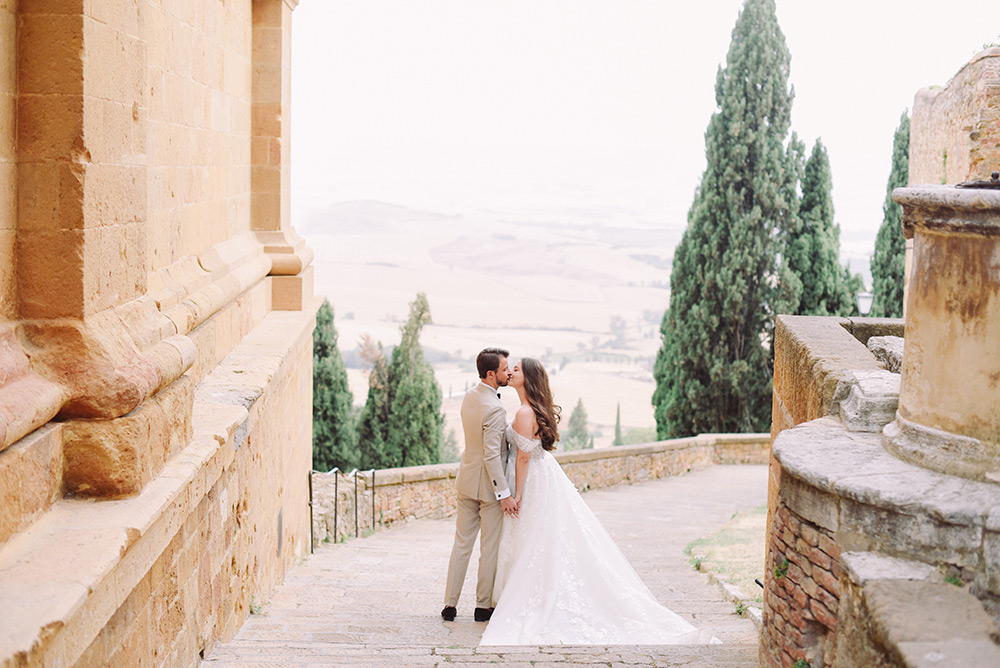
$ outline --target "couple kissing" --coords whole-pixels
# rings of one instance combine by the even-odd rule
[[[680,644],[717,642],[709,629],[697,629],[657,601],[579,494],[552,454],[558,440],[559,407],[554,404],[547,374],[539,360],[527,357],[510,364],[508,350],[487,347],[478,354],[476,364],[480,382],[465,394],[461,408],[465,445],[456,481],[457,501],[456,531],[447,574],[443,620],[455,622],[459,600],[477,534],[481,534],[474,621],[487,622],[480,645],[621,644]],[[516,390],[521,403],[510,425],[498,389],[508,386]]]

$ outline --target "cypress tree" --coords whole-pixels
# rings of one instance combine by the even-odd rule
[[[322,471],[327,471],[337,466],[346,471],[357,464],[357,444],[356,431],[352,412],[353,396],[349,388],[345,364],[338,348],[338,335],[334,322],[334,311],[328,300],[324,300],[317,314],[317,323],[313,335],[314,352],[313,365],[313,468]]]
[[[653,396],[659,438],[668,438],[704,432],[762,431],[769,425],[771,401],[770,355],[766,343],[776,291],[771,287],[776,273],[777,232],[792,211],[787,189],[789,164],[784,143],[788,133],[793,93],[787,85],[790,56],[777,20],[773,0],[746,0],[733,30],[725,67],[718,70],[715,90],[717,108],[705,132],[707,165],[688,215],[688,226],[674,255],[670,301],[661,326],[662,343],[654,370],[657,386]]]
[[[387,377],[389,414],[385,440],[383,444],[383,466],[415,466],[435,463],[439,461],[444,419],[441,412],[442,394],[430,364],[424,359],[419,339],[422,328],[431,322],[429,303],[424,293],[419,293],[411,304],[407,322],[402,327],[401,342],[393,351]]]
[[[623,444],[623,439],[621,423],[620,408],[620,402],[618,402],[617,407],[616,413],[615,436],[614,440],[613,445],[618,446]]]
[[[891,170],[887,186],[887,194],[883,209],[883,221],[878,231],[871,266],[874,298],[870,315],[874,317],[903,317],[903,295],[905,260],[905,241],[902,230],[901,209],[890,197],[894,188],[907,186],[908,180],[908,156],[910,136],[910,118],[905,110],[894,134]]]
[[[782,189],[782,196],[788,204],[788,210],[779,230],[779,249],[781,260],[778,272],[778,289],[773,298],[773,313],[778,314],[786,314],[797,313],[802,296],[803,286],[799,274],[792,268],[796,261],[790,257],[798,251],[790,242],[802,234],[802,223],[799,213],[800,198],[799,191],[803,179],[806,159],[806,146],[793,130],[786,151],[786,171]]]
[[[571,413],[567,425],[568,428],[566,437],[563,441],[565,450],[578,450],[592,447],[592,443],[587,428],[588,416],[581,397]]]
[[[380,345],[365,336],[361,356],[372,365],[368,397],[359,421],[359,436],[360,466],[364,468],[388,468],[438,463],[441,459],[444,417],[441,411],[442,394],[431,366],[424,358],[419,339],[421,329],[432,321],[426,294],[420,293],[411,304],[408,319],[401,329],[401,341],[392,351],[391,361],[387,361]]]
[[[380,343],[376,344],[370,336],[366,335],[362,338],[361,356],[371,367],[369,375],[369,388],[365,404],[358,419],[358,461],[356,465],[360,468],[385,468],[383,454],[389,416],[388,377],[388,366]]]
[[[848,276],[839,261],[839,226],[835,223],[832,195],[832,180],[828,155],[821,141],[817,140],[802,172],[801,197],[790,225],[784,232],[784,246],[783,261],[789,271],[781,273],[783,280],[788,280],[790,274],[797,276],[798,303],[788,302],[782,304],[787,313],[823,316],[835,315],[850,316],[854,309],[854,294],[849,292]],[[794,289],[782,289],[782,295],[790,295]]]

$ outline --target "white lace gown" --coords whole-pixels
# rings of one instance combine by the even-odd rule
[[[519,518],[505,517],[499,553],[496,587],[500,599],[479,644],[483,645],[540,645],[563,644],[603,645],[622,644],[685,644],[717,642],[709,630],[699,630],[662,605],[653,596],[569,480],[553,456],[542,448],[540,440],[529,440],[508,427],[508,441],[532,455],[522,496]]]

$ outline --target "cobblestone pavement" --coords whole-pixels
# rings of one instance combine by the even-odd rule
[[[518,667],[576,666],[670,666],[754,668],[758,666],[757,632],[750,620],[734,615],[734,606],[704,574],[694,571],[682,549],[688,542],[711,532],[737,513],[766,503],[767,466],[717,466],[682,476],[584,493],[584,497],[658,599],[697,627],[710,627],[723,644],[710,646],[578,646],[476,647],[485,624],[473,622],[475,564],[479,553],[474,553],[455,622],[444,623],[439,616],[454,528],[454,520],[422,520],[398,525],[365,538],[324,545],[289,573],[259,614],[251,615],[233,640],[212,648],[201,668],[261,668],[273,666],[382,666],[395,668],[495,664]]]

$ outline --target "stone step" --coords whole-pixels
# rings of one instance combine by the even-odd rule
[[[232,668],[236,666],[315,665],[391,666],[395,668],[406,666],[442,666],[496,664],[533,667],[586,665],[633,666],[687,666],[731,668],[759,667],[757,645],[667,646],[539,646],[500,647],[412,646],[387,647],[383,644],[299,643],[237,641],[231,643],[205,660],[202,665],[206,668]]]

